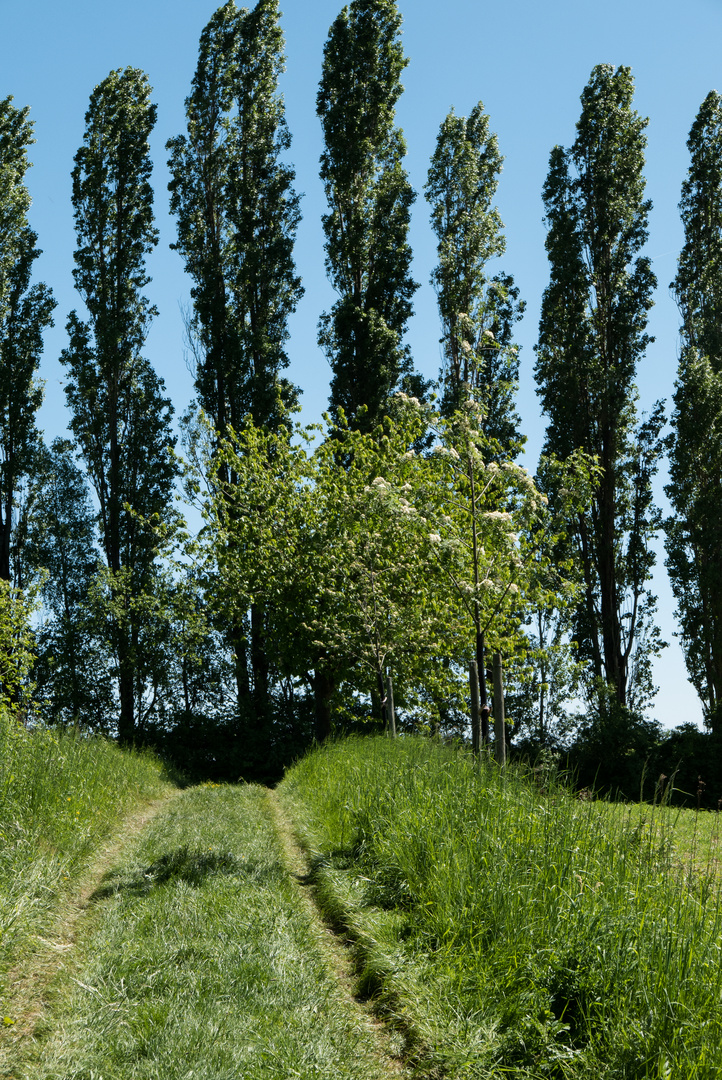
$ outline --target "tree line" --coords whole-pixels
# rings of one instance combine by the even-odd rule
[[[659,739],[646,714],[653,697],[652,662],[663,647],[650,585],[654,536],[663,529],[687,667],[713,738],[722,733],[722,563],[719,552],[722,258],[722,97],[710,92],[689,134],[691,161],[680,204],[685,238],[673,286],[681,317],[681,352],[668,435],[663,401],[639,416],[635,377],[649,341],[646,324],[656,280],[645,251],[650,207],[644,182],[645,120],[634,110],[631,69],[599,64],[584,89],[574,144],[552,148],[543,195],[550,274],[541,309],[534,378],[548,426],[536,476],[517,464],[524,437],[514,402],[520,367],[513,331],[525,308],[511,273],[492,270],[505,251],[503,224],[494,203],[503,158],[481,102],[464,117],[451,111],[441,125],[424,188],[439,257],[431,278],[438,299],[443,363],[435,385],[416,372],[405,337],[415,291],[408,234],[415,194],[404,169],[405,141],[394,115],[406,60],[395,0],[351,0],[329,29],[316,104],[325,142],[319,169],[329,209],[323,218],[327,274],[338,298],[319,319],[318,344],[332,370],[329,410],[321,429],[300,429],[294,420],[300,390],[286,377],[288,322],[304,290],[293,257],[301,204],[286,157],[291,141],[279,88],[285,51],[277,0],[260,0],[250,11],[227,0],[204,27],[186,109],[186,130],[167,143],[177,251],[192,282],[187,329],[197,397],[181,420],[183,454],[177,451],[172,404],[144,349],[155,311],[147,297],[147,257],[156,245],[149,140],[156,118],[148,77],[133,67],[113,71],[92,93],[71,180],[76,239],[73,274],[80,304],[67,318],[66,391],[72,438],[45,445],[36,427],[42,335],[55,316],[52,292],[31,279],[38,239],[28,224],[27,156],[34,137],[25,109],[0,101],[0,476],[1,686],[5,709],[117,735],[123,743],[149,741],[217,773],[269,775],[311,740],[385,716],[385,673],[391,672],[403,724],[464,737],[468,726],[468,664],[477,663],[482,707],[494,708],[486,677],[491,650],[504,656],[511,744],[529,749],[570,747],[599,760]],[[673,517],[665,522],[652,497],[652,478],[668,452]],[[174,498],[178,489],[202,511],[204,527],[191,537]]]

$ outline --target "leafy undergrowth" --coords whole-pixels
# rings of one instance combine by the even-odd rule
[[[390,1074],[379,1059],[370,1023],[359,1018],[357,1007],[341,995],[320,943],[324,931],[312,918],[301,891],[287,871],[271,814],[272,793],[260,788],[207,785],[182,792],[157,815],[93,895],[78,955],[68,959],[57,977],[45,1028],[36,1031],[30,1058],[15,1066],[12,1076],[38,1080],[179,1080],[197,1076],[203,1080],[292,1080],[376,1080]]]
[[[7,972],[33,945],[36,935],[46,930],[61,897],[69,891],[89,858],[117,826],[127,812],[170,791],[159,761],[150,755],[122,751],[103,738],[76,737],[48,730],[27,731],[0,713],[0,973]],[[0,974],[0,997],[7,997]]]
[[[288,774],[278,791],[314,864],[317,895],[329,916],[355,940],[360,990],[376,997],[378,1008],[409,1027],[420,1073],[435,1069],[452,1078],[567,1078],[577,1080],[717,1080],[722,1074],[722,907],[717,883],[705,869],[692,869],[674,843],[677,828],[689,843],[691,834],[667,807],[639,806],[622,809],[573,797],[542,771],[501,774],[492,763],[479,765],[465,752],[440,747],[425,739],[363,739],[330,744],[304,758]],[[716,815],[707,815],[706,849],[711,850]]]

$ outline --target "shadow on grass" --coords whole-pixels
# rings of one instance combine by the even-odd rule
[[[258,883],[277,880],[282,874],[281,867],[259,860],[244,860],[229,852],[220,852],[193,850],[184,846],[163,855],[149,866],[126,878],[120,870],[111,870],[103,877],[103,883],[89,896],[89,903],[95,903],[119,894],[141,896],[146,895],[156,888],[175,882],[183,882],[194,887],[201,887],[209,878],[223,876],[236,876],[252,880]]]

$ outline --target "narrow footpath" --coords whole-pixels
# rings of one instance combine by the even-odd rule
[[[125,823],[118,838],[91,869],[81,894],[59,916],[57,932],[16,977],[16,1013],[23,1020],[0,1037],[0,1076],[9,1080],[202,1080],[381,1080],[408,1075],[400,1061],[400,1046],[354,997],[346,952],[323,923],[303,882],[304,862],[273,791],[253,786],[233,787],[206,785],[179,793]]]

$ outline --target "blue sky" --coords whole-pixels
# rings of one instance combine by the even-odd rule
[[[648,193],[653,202],[648,250],[660,283],[649,326],[656,339],[639,371],[640,407],[647,410],[657,398],[671,398],[676,373],[678,316],[669,291],[682,238],[677,205],[688,162],[685,140],[700,104],[710,90],[722,88],[722,0],[691,0],[684,6],[664,0],[612,0],[604,5],[581,0],[522,1],[483,5],[471,0],[400,0],[408,65],[397,116],[408,143],[407,169],[418,196],[411,223],[415,278],[420,283],[409,338],[417,368],[433,378],[439,367],[439,328],[434,294],[428,282],[436,256],[422,189],[439,126],[452,105],[462,115],[482,100],[506,160],[497,200],[506,227],[507,253],[498,265],[514,275],[528,306],[516,340],[523,346],[519,403],[529,441],[525,463],[533,472],[544,433],[532,375],[540,298],[547,279],[541,190],[552,145],[573,141],[580,94],[595,63],[628,64],[636,77],[636,109],[649,118],[647,167]],[[64,325],[69,311],[78,304],[71,277],[74,242],[69,173],[82,138],[89,93],[114,67],[136,66],[149,73],[159,118],[153,140],[157,218],[162,240],[148,263],[153,282],[147,291],[160,310],[146,347],[180,414],[192,396],[191,379],[185,366],[181,312],[189,291],[178,256],[169,250],[175,228],[167,212],[166,139],[183,131],[183,105],[195,67],[199,34],[216,6],[196,0],[127,0],[121,5],[88,0],[31,0],[23,4],[0,0],[0,98],[12,93],[17,106],[31,105],[36,137],[28,181],[33,199],[31,219],[44,253],[37,265],[37,277],[52,286],[58,303],[55,329],[48,333],[42,370],[47,394],[40,418],[48,439],[64,432],[67,419],[58,357],[65,343]],[[295,257],[307,291],[291,324],[291,378],[303,388],[304,420],[317,421],[327,402],[329,367],[316,346],[316,320],[334,300],[324,272],[320,219],[325,207],[317,169],[322,141],[314,107],[324,42],[341,0],[282,0],[288,66],[282,85],[293,143],[289,157],[296,169],[304,219],[299,230]],[[660,689],[653,714],[666,726],[700,718],[700,707],[689,683],[674,634],[673,601],[662,565],[656,579],[663,632],[670,644],[654,672]]]

